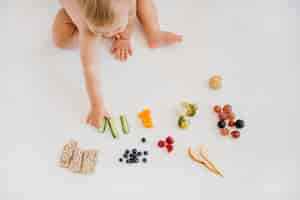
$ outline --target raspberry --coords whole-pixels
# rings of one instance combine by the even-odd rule
[[[174,144],[175,141],[174,140],[171,136],[168,136],[166,139],[166,143],[172,145],[170,144]]]
[[[169,144],[166,146],[166,148],[168,153],[171,153],[173,150],[173,146]]]
[[[162,148],[165,147],[165,142],[161,140],[158,142],[158,147]]]

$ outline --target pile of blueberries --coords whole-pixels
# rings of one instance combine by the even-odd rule
[[[124,162],[124,160],[126,164],[137,164],[141,162],[146,163],[147,163],[148,160],[147,157],[149,154],[150,153],[146,150],[139,150],[135,148],[131,149],[126,149],[124,152],[122,157],[120,159],[119,157],[119,162]],[[142,143],[146,143],[146,138],[143,138],[141,139]]]

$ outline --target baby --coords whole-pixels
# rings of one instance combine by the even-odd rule
[[[111,51],[118,60],[125,61],[132,55],[131,40],[131,35],[134,17],[137,15],[145,33],[149,48],[157,48],[166,45],[170,45],[182,41],[182,36],[178,35],[174,33],[161,31],[160,28],[156,10],[152,0],[59,0],[63,8],[58,11],[53,26],[53,40],[55,45],[60,48],[66,49],[70,49],[79,47],[85,80],[90,102],[91,110],[87,117],[86,122],[95,128],[99,128],[99,121],[104,118],[109,118],[109,113],[105,110],[104,102],[101,91],[101,86],[99,72],[99,54],[97,46],[97,37],[106,37],[112,39],[112,47]]]

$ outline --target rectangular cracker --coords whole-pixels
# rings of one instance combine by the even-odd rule
[[[73,172],[77,172],[78,174],[81,170],[83,155],[83,151],[78,148],[76,148],[73,154],[70,164],[69,169]]]
[[[81,173],[85,174],[89,174],[94,172],[95,170],[97,158],[97,151],[92,149],[84,151],[83,155],[83,159],[82,164]]]
[[[62,152],[60,158],[59,162],[59,166],[63,168],[67,168],[71,165],[70,164],[73,154],[74,150],[77,148],[78,144],[76,141],[72,140],[71,139],[68,143],[64,144]]]

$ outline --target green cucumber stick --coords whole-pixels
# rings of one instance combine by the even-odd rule
[[[126,115],[122,114],[120,117],[121,125],[122,125],[122,129],[124,134],[128,134],[129,132],[129,127]]]
[[[100,119],[98,131],[100,133],[104,133],[106,129],[107,125],[107,121],[104,117],[101,121]]]
[[[108,121],[109,126],[111,131],[111,133],[113,137],[113,138],[117,138],[118,136],[118,131],[115,125],[115,123],[113,119],[114,118],[109,118]]]

